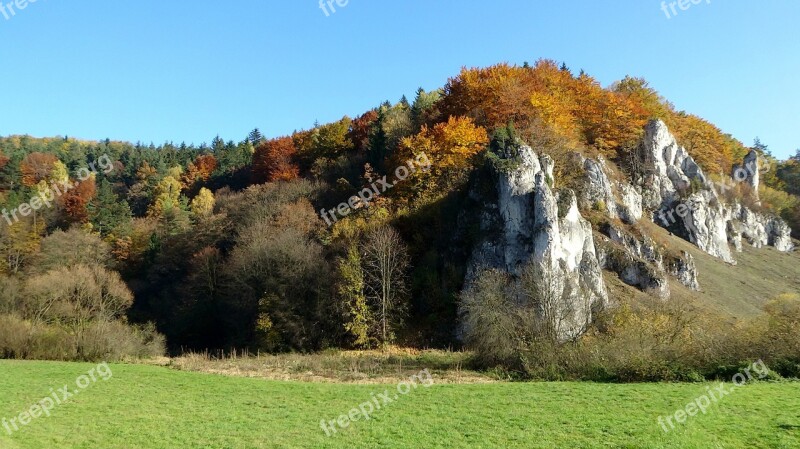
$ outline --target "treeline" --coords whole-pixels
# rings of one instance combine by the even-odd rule
[[[109,159],[114,169],[98,171],[52,202],[18,219],[0,219],[0,316],[28,334],[27,340],[0,339],[0,355],[15,357],[93,358],[104,351],[110,354],[159,352],[162,333],[170,351],[243,348],[271,351],[316,350],[331,347],[373,347],[388,343],[438,348],[456,344],[457,308],[468,258],[478,226],[469,189],[477,187],[509,131],[557,159],[557,178],[566,182],[577,173],[568,153],[603,154],[623,168],[642,135],[642,127],[651,117],[663,118],[708,172],[727,172],[749,149],[704,120],[676,110],[641,79],[627,78],[605,89],[584,72],[577,75],[549,60],[530,66],[500,65],[484,69],[465,69],[438,91],[419,90],[413,101],[387,102],[363,114],[268,140],[257,129],[237,143],[215,138],[210,145],[135,145],[111,141],[87,142],[66,138],[38,139],[22,136],[0,138],[0,204],[8,211],[17,210],[55,183],[73,180],[81,169]],[[335,208],[408,161],[423,156],[432,163],[429,171],[420,170],[370,202],[354,204],[350,213],[329,227],[316,211]],[[796,214],[797,158],[782,164],[766,182],[773,190],[763,201],[786,216]],[[25,349],[54,337],[65,345],[59,356]],[[48,292],[44,285],[62,276],[77,280],[77,285],[59,286]],[[114,328],[117,339],[96,336],[102,326]],[[91,304],[107,304],[115,290],[115,314]],[[47,298],[59,307],[32,306],[35,297]]]

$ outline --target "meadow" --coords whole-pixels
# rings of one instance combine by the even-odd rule
[[[430,387],[413,389],[364,420],[355,421],[328,437],[319,423],[335,419],[382,392],[395,390],[397,385],[283,381],[185,371],[164,366],[111,364],[112,376],[91,382],[78,394],[12,433],[0,426],[0,449],[101,448],[105,449],[228,448],[504,448],[800,448],[800,382],[756,382],[740,388],[670,432],[664,432],[656,419],[676,413],[716,384],[630,384],[507,382],[459,383],[435,382]],[[0,419],[15,417],[65,385],[70,386],[97,365],[80,363],[0,361]]]

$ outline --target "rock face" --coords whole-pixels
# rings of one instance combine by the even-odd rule
[[[631,224],[640,220],[643,216],[643,198],[641,193],[636,188],[629,184],[623,184],[621,188],[621,202],[618,207],[620,218],[627,223]]]
[[[583,167],[586,175],[585,184],[580,201],[581,207],[589,209],[603,209],[610,218],[618,218],[632,225],[643,217],[642,196],[634,186],[626,182],[613,184],[609,175],[611,171],[604,159],[601,157],[595,160],[590,158],[583,159]],[[601,203],[604,207],[598,207]]]
[[[644,260],[650,263],[660,270],[664,271],[664,259],[652,238],[645,236],[637,237],[626,231],[611,224],[608,229],[608,235],[612,241],[619,243],[629,252],[637,258]]]
[[[596,309],[607,306],[609,299],[603,277],[602,269],[613,271],[626,283],[665,300],[670,297],[669,276],[673,277],[690,289],[700,291],[695,259],[688,252],[672,253],[669,248],[659,247],[653,239],[642,231],[640,220],[647,214],[656,223],[691,242],[702,250],[731,264],[735,264],[730,245],[741,252],[745,241],[756,248],[770,244],[780,251],[794,250],[788,225],[781,218],[757,212],[738,202],[726,204],[711,181],[685,149],[681,147],[662,121],[653,121],[647,125],[643,143],[632,159],[632,184],[618,175],[604,159],[578,158],[585,175],[578,195],[569,189],[554,190],[560,181],[554,178],[554,163],[550,157],[537,155],[531,148],[519,143],[504,156],[502,167],[495,169],[490,189],[473,189],[470,195],[481,203],[480,223],[482,238],[473,249],[467,271],[467,286],[485,269],[501,270],[511,275],[513,284],[508,290],[517,304],[529,305],[542,316],[562,316],[555,328],[558,337],[564,341],[577,337],[585,331]],[[757,190],[759,183],[758,154],[751,151],[742,164],[748,175],[741,180]],[[530,272],[536,273],[535,283],[541,292],[524,293],[518,288],[524,278],[528,283]],[[592,218],[603,224],[595,231],[580,210],[592,210]],[[492,189],[497,199],[480,198]],[[545,301],[553,309],[543,309]],[[742,177],[741,170],[733,175]]]
[[[613,224],[611,224],[600,230],[609,238],[598,245],[598,258],[603,268],[617,273],[622,281],[645,292],[662,299],[669,299],[670,293],[668,275],[674,276],[677,280],[690,289],[699,291],[698,273],[694,259],[689,253],[683,252],[678,256],[674,255],[665,256],[652,238],[643,234],[639,231],[635,234]]]
[[[645,137],[638,156],[638,161],[640,165],[640,177],[644,193],[644,208],[655,211],[680,201],[682,195],[691,189],[693,182],[704,188],[713,190],[713,187],[701,169],[683,147],[679,146],[675,138],[669,131],[663,121],[656,120],[649,123],[645,129]]]
[[[780,218],[755,212],[740,204],[735,204],[732,209],[730,221],[728,223],[728,238],[738,252],[743,251],[742,242],[745,241],[755,248],[761,248],[765,246],[773,246],[777,250],[783,252],[793,251],[795,247],[791,238],[791,230],[786,222]]]
[[[729,243],[738,251],[742,251],[742,240],[746,241],[757,248],[767,245],[775,246],[779,251],[791,251],[793,247],[787,225],[782,219],[755,212],[739,204],[725,206],[714,185],[684,148],[680,147],[663,122],[658,120],[648,124],[645,130],[645,138],[637,158],[641,174],[639,182],[644,193],[644,207],[653,213],[655,222],[690,241],[702,250],[731,264],[735,264]],[[752,150],[734,172],[735,181],[747,182],[755,193],[758,189],[760,180],[758,154]]]
[[[673,211],[677,216],[678,224],[682,224],[684,231],[690,241],[702,250],[731,264],[736,264],[728,244],[726,212],[715,192],[711,190],[703,190],[690,196],[686,201],[675,203],[671,208],[666,209],[671,218]]]
[[[481,219],[481,225],[485,238],[474,250],[468,269],[468,281],[483,269],[501,269],[517,277],[527,264],[537,264],[546,275],[547,289],[554,298],[558,308],[555,313],[563,318],[558,325],[557,333],[561,339],[568,340],[581,334],[591,319],[593,310],[607,305],[608,297],[596,253],[591,224],[580,215],[575,195],[571,190],[555,196],[548,182],[552,172],[552,161],[546,157],[539,158],[530,147],[520,146],[515,167],[497,175],[496,188],[498,196],[496,205],[487,204]]]
[[[786,222],[778,216],[756,212],[748,208],[737,201],[731,208],[730,221],[728,228],[729,239],[737,250],[742,251],[741,243],[743,238],[751,245],[757,249],[767,245],[775,247],[778,251],[787,252],[794,250],[794,245],[791,239],[791,230]],[[735,166],[733,172],[733,182],[745,182],[750,188],[748,193],[752,194],[757,206],[760,206],[758,191],[760,184],[760,174],[759,155],[754,149],[743,159],[743,164]]]
[[[737,252],[743,252],[742,233],[742,229],[741,224],[737,221],[729,221],[727,225],[727,230],[729,241],[734,247]]]
[[[675,258],[668,262],[668,273],[675,277],[685,286],[694,291],[700,291],[700,285],[698,279],[698,272],[694,257],[687,252],[683,251],[681,253],[681,257]]]
[[[604,231],[609,238],[598,243],[598,258],[603,268],[617,273],[622,281],[647,293],[662,299],[669,299],[670,291],[667,275],[664,268],[664,260],[654,241],[647,236],[637,237],[621,228],[610,224]]]
[[[699,166],[683,147],[679,146],[675,138],[662,121],[656,120],[649,123],[645,129],[645,136],[638,158],[643,174],[641,180],[644,197],[645,208],[654,212],[655,221],[662,226],[686,238],[704,251],[729,263],[735,264],[728,242],[726,212],[712,184]]]
[[[742,164],[735,164],[731,176],[735,182],[743,182],[750,186],[757,199],[758,199],[760,183],[760,156],[755,150],[751,150],[745,157]]]
[[[753,212],[740,204],[737,204],[732,207],[731,221],[733,229],[729,229],[732,235],[732,240],[741,240],[742,236],[752,246],[756,248],[761,248],[769,244],[769,238],[766,227],[766,221],[762,215]],[[740,245],[734,244],[738,251],[742,250]]]
[[[768,244],[775,247],[778,251],[787,252],[793,251],[795,247],[791,238],[791,229],[785,221],[776,217],[771,217],[767,223],[766,228],[768,236]]]
[[[581,203],[584,208],[592,208],[599,209],[598,205],[602,204],[602,207],[611,218],[618,217],[615,197],[612,184],[606,172],[604,160],[584,159],[583,166],[586,176],[586,181]]]

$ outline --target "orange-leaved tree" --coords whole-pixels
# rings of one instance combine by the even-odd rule
[[[731,172],[734,161],[734,155],[740,156],[746,152],[743,144],[732,137],[725,134],[714,125],[697,116],[679,112],[672,115],[666,122],[670,129],[676,137],[680,145],[685,147],[688,152],[707,173],[712,174],[722,173],[726,175]]]
[[[437,124],[431,128],[424,126],[417,135],[402,140],[398,151],[387,167],[397,167],[406,164],[408,160],[415,160],[418,167],[421,162],[430,164],[430,170],[426,172],[419,168],[409,181],[399,184],[397,192],[402,196],[404,191],[411,190],[419,194],[435,192],[445,194],[464,180],[464,175],[472,166],[475,156],[487,147],[489,140],[486,130],[482,127],[478,126],[468,117],[451,117],[447,121]]]
[[[525,69],[510,66],[506,64],[501,64],[486,68],[463,69],[457,77],[450,79],[444,89],[445,96],[442,101],[442,111],[444,116],[454,116],[465,115],[474,120],[477,124],[490,128],[504,125],[510,121],[521,123],[525,121],[530,111],[530,90],[526,85],[526,78],[530,76]]]
[[[25,186],[30,187],[37,185],[41,180],[46,180],[51,173],[54,165],[59,160],[55,155],[37,152],[34,152],[27,155],[20,163],[20,170],[22,174],[22,182]]]
[[[266,182],[287,181],[295,179],[299,176],[299,169],[294,160],[296,153],[296,148],[292,137],[282,137],[263,142],[257,147],[253,156],[253,173],[254,177],[257,182]]]
[[[204,182],[208,181],[212,173],[218,168],[218,162],[216,157],[210,154],[205,154],[197,157],[194,162],[189,162],[186,173],[182,177],[182,181],[187,187],[191,187],[196,182],[200,181]]]
[[[641,138],[644,126],[647,122],[647,112],[629,97],[611,90],[603,89],[597,81],[587,75],[583,74],[576,79],[576,98],[580,99],[580,107],[576,108],[575,115],[581,130],[584,143],[593,147],[609,158],[617,158],[622,150],[634,146]]]
[[[75,187],[64,194],[63,199],[64,211],[69,221],[73,223],[88,223],[89,219],[89,213],[87,207],[88,203],[95,197],[96,191],[95,175],[93,174],[85,180],[76,183]]]

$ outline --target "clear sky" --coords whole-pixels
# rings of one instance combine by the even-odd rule
[[[679,108],[700,115],[749,145],[757,135],[782,159],[800,149],[800,92],[797,81],[800,70],[800,3],[796,0],[702,0],[688,9],[663,12],[661,0],[393,0],[354,0],[326,16],[317,0],[135,0],[39,0],[6,19],[0,10],[0,134],[67,135],[82,138],[156,142],[209,142],[217,133],[227,140],[241,140],[255,126],[271,137],[365,111],[385,100],[397,101],[404,93],[412,98],[417,87],[439,88],[463,66],[484,66],[499,62],[523,63],[545,57],[565,62],[574,72],[582,68],[606,85],[629,74],[644,77]]]

